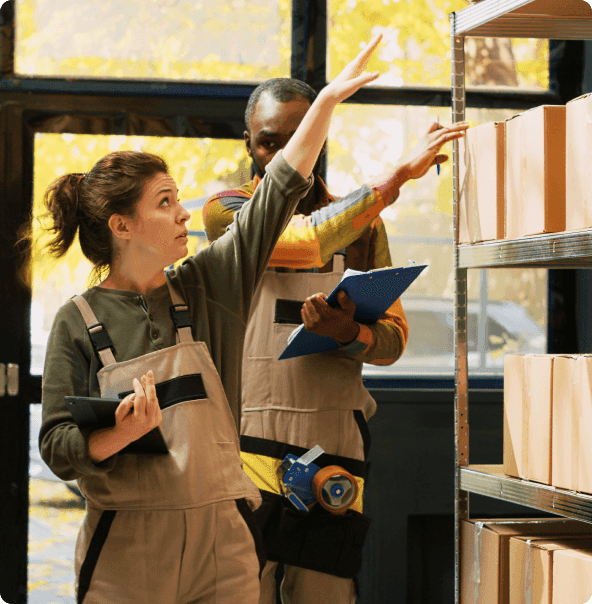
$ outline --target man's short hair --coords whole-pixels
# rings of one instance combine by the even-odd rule
[[[245,123],[248,131],[250,132],[252,117],[255,111],[258,101],[263,93],[269,93],[276,101],[284,103],[303,98],[309,101],[311,106],[317,95],[313,88],[304,82],[300,80],[292,78],[274,78],[266,81],[261,84],[254,90],[249,99],[245,113]]]

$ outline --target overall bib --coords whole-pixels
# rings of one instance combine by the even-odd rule
[[[319,292],[329,293],[337,286],[343,274],[343,255],[335,254],[332,273],[286,273],[268,269],[254,298],[246,333],[244,353],[241,428],[241,454],[245,470],[261,490],[264,502],[256,513],[262,527],[268,562],[262,578],[261,602],[275,602],[273,583],[276,561],[287,565],[283,588],[290,603],[301,602],[349,602],[355,600],[353,580],[360,568],[362,547],[370,520],[362,515],[362,494],[370,436],[365,422],[375,413],[376,403],[363,385],[361,374],[362,363],[338,350],[278,361],[290,334],[302,322],[300,310],[306,297]],[[334,515],[315,504],[308,513],[298,511],[281,493],[276,471],[285,455],[291,453],[299,456],[317,444],[327,452],[314,461],[318,466],[340,465],[355,476],[358,482],[359,494],[354,506],[342,516]]]
[[[252,532],[253,520],[251,509],[261,500],[257,489],[242,469],[235,426],[222,384],[205,343],[193,341],[188,309],[167,278],[173,304],[171,308],[177,331],[177,345],[120,363],[115,361],[109,337],[83,297],[74,298],[104,365],[98,374],[102,397],[122,398],[133,390],[132,380],[152,369],[163,418],[159,427],[169,450],[168,454],[157,455],[120,453],[113,471],[96,475],[86,475],[78,480],[79,488],[87,500],[87,514],[76,542],[77,604],[128,604],[257,603],[259,595],[259,562]]]

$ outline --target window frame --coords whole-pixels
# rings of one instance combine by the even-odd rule
[[[59,132],[115,134],[137,134],[138,117],[150,126],[140,134],[189,137],[232,138],[243,139],[244,111],[248,98],[258,84],[252,83],[187,82],[21,77],[14,74],[14,0],[9,0],[0,8],[0,29],[3,34],[0,41],[0,103],[16,103],[23,108],[23,116],[30,131],[42,132],[44,127],[53,115],[56,121],[71,117]],[[291,76],[305,81],[318,91],[326,85],[327,27],[328,8],[326,0],[292,0],[291,20]],[[466,106],[474,108],[526,110],[542,104],[558,104],[562,102],[556,80],[561,66],[556,62],[550,65],[549,91],[540,92],[508,90],[466,90]],[[451,92],[449,88],[423,88],[405,86],[399,88],[369,87],[359,91],[345,102],[368,105],[451,106]],[[440,388],[439,379],[404,376],[368,377],[363,380],[369,388],[414,388],[413,384],[432,384],[431,388]],[[499,389],[504,380],[501,376],[484,376],[479,385],[490,384],[493,389]],[[101,132],[95,132],[93,124],[99,115],[105,119]],[[453,384],[453,375],[442,374],[441,378],[447,384]]]

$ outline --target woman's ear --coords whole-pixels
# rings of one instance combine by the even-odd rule
[[[131,233],[129,226],[129,218],[118,214],[112,214],[109,219],[108,224],[111,231],[116,238],[123,239],[130,239]]]

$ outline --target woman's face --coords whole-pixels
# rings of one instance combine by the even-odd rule
[[[188,231],[186,224],[190,217],[189,213],[179,202],[177,196],[178,192],[174,179],[167,173],[160,172],[145,182],[142,198],[137,202],[135,214],[132,218],[130,226],[130,246],[136,254],[142,258],[142,262],[149,262],[162,267],[170,265],[187,255]]]

